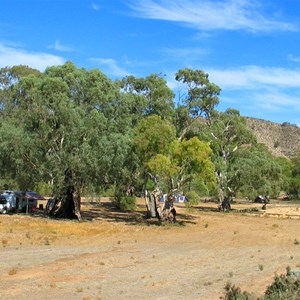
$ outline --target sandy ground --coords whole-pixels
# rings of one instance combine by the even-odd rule
[[[233,206],[234,211],[227,213],[217,212],[215,203],[203,203],[194,209],[186,209],[184,205],[177,205],[179,223],[174,225],[161,225],[155,220],[148,220],[144,218],[145,207],[141,201],[137,212],[127,213],[115,210],[109,201],[83,205],[83,214],[85,221],[80,223],[74,221],[54,220],[35,215],[0,215],[0,299],[86,299],[203,299],[211,300],[220,299],[226,282],[230,282],[259,296],[273,280],[275,274],[284,273],[287,266],[300,270],[300,205],[288,205],[275,201],[268,206],[266,212],[261,211],[261,204],[238,203]]]

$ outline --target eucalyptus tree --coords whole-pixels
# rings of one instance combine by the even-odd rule
[[[5,107],[5,122],[17,132],[21,137],[20,145],[24,141],[26,148],[18,149],[16,156],[18,160],[10,166],[17,171],[18,167],[17,162],[21,161],[24,174],[30,177],[37,174],[45,180],[51,182],[53,189],[53,195],[59,205],[52,212],[54,216],[81,219],[80,208],[80,202],[81,192],[87,183],[101,185],[114,182],[115,178],[122,168],[129,149],[130,140],[129,138],[131,121],[126,100],[119,91],[119,87],[109,79],[100,71],[96,69],[90,71],[79,69],[70,61],[61,66],[50,67],[40,76],[31,75],[23,77],[13,85],[13,95],[7,99]],[[5,156],[11,157],[10,148],[13,143],[13,136],[4,136],[4,126],[0,132],[1,144],[10,143],[4,150]]]
[[[134,129],[134,138],[133,140],[136,151],[139,155],[141,161],[145,166],[150,159],[157,154],[163,154],[169,152],[171,142],[176,138],[176,134],[175,129],[171,122],[164,120],[158,115],[151,115],[141,120],[138,125]]]
[[[23,77],[31,75],[38,77],[43,76],[39,71],[26,66],[14,66],[12,67],[5,67],[0,69],[0,134],[1,138],[0,149],[0,166],[2,171],[1,178],[1,184],[11,188],[28,188],[34,177],[38,175],[33,168],[32,172],[28,173],[25,170],[31,169],[35,164],[28,160],[28,151],[31,151],[31,135],[19,124],[22,117],[15,114],[15,118],[11,118],[8,112],[15,112],[14,109],[18,102],[18,100],[15,96],[15,86]]]
[[[269,152],[266,146],[262,144],[252,143],[254,144],[245,144],[236,151],[234,157],[232,157],[228,170],[228,176],[230,179],[230,187],[240,196],[246,196],[250,199],[254,200],[259,195],[267,195],[271,197],[277,197],[280,191],[284,188],[286,188],[286,180],[284,177],[283,162],[281,162]]]
[[[195,121],[199,119],[200,117],[204,117],[207,123],[211,126],[212,119],[212,115],[216,107],[219,103],[219,96],[222,89],[214,83],[210,82],[208,74],[201,70],[194,70],[187,68],[178,71],[175,76],[175,79],[185,84],[187,88],[187,94],[185,98],[183,98],[183,108],[182,106],[177,109],[177,122],[179,125],[180,132],[178,133],[180,139],[184,138],[187,133],[191,128]]]
[[[290,192],[291,196],[297,198],[299,201],[300,197],[300,155],[298,152],[292,159],[291,164],[292,162],[291,171],[292,171],[291,173]]]
[[[149,160],[147,164],[151,172],[153,173],[160,183],[164,183],[167,188],[168,194],[162,209],[158,210],[159,206],[156,204],[157,214],[160,219],[171,221],[174,221],[176,216],[176,211],[173,205],[175,193],[184,191],[188,185],[192,182],[194,178],[200,177],[209,182],[215,181],[214,170],[214,166],[211,160],[212,151],[208,143],[200,141],[197,137],[190,138],[192,139],[182,141],[174,140],[170,146],[168,153],[164,154],[157,154]]]
[[[196,177],[201,177],[205,178],[209,181],[215,181],[214,170],[214,166],[211,159],[212,151],[208,143],[201,141],[196,137],[190,139],[181,141],[175,140],[170,145],[168,153],[155,155],[149,160],[147,164],[150,170],[162,181],[164,181],[169,191],[173,190],[182,191],[186,185],[187,185]]]
[[[177,112],[178,119],[177,124],[179,140],[185,137],[189,138],[194,135],[199,136],[201,140],[209,142],[213,151],[213,160],[216,171],[216,176],[218,180],[218,188],[217,193],[220,203],[234,192],[229,183],[233,180],[230,177],[229,168],[237,149],[243,145],[254,143],[255,139],[247,127],[245,119],[240,116],[239,111],[233,109],[229,109],[224,113],[219,112],[215,109],[219,102],[219,97],[221,90],[218,86],[210,81],[207,74],[201,70],[181,69],[176,74],[176,80],[180,81],[186,85],[187,91],[187,96],[182,100],[186,107],[182,107]]]
[[[175,191],[181,191],[197,177],[201,177],[211,182],[215,180],[214,171],[214,167],[210,157],[212,152],[208,144],[200,141],[196,136],[189,140],[177,141],[175,127],[169,121],[163,120],[160,116],[152,115],[141,120],[134,130],[134,146],[137,154],[143,167],[145,182],[145,189],[154,189],[153,196],[157,198],[159,194],[156,189],[165,190],[169,194],[168,198],[172,196]],[[146,202],[149,214],[154,218],[157,214],[156,210],[158,206],[153,197],[148,200],[146,196]],[[148,177],[153,185],[146,184]]]
[[[161,75],[157,74],[152,74],[144,78],[137,78],[131,75],[126,77],[122,80],[118,82],[123,92],[133,95],[134,103],[134,111],[139,117],[143,117],[151,115],[157,115],[164,119],[171,119],[173,115],[174,111],[174,94],[172,90],[167,86],[167,82]]]

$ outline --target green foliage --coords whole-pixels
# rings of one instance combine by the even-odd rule
[[[291,176],[289,193],[294,197],[298,199],[300,199],[300,154],[296,155],[292,158],[291,172]]]
[[[186,195],[188,199],[187,206],[189,206],[198,205],[200,201],[200,198],[198,194],[194,191],[190,191],[186,193]]]
[[[114,198],[114,202],[117,208],[118,208],[124,211],[130,211],[135,209],[136,207],[136,197],[132,196],[123,196],[119,194],[116,194]]]
[[[218,176],[218,198],[222,194],[226,195],[244,193],[243,189],[241,185],[248,182],[239,176],[245,174],[244,167],[247,167],[247,164],[241,164],[239,160],[239,153],[242,149],[246,149],[250,148],[254,145],[256,145],[256,140],[251,131],[248,129],[245,118],[241,117],[237,110],[229,109],[224,113],[220,113],[215,111],[212,113],[211,124],[207,124],[203,131],[200,134],[203,140],[210,141],[210,144],[213,151],[213,160]]]
[[[290,268],[287,268],[287,273],[284,275],[276,275],[272,284],[268,286],[263,297],[260,298],[254,297],[254,295],[247,292],[246,291],[242,292],[240,288],[235,286],[228,282],[224,288],[225,292],[225,296],[220,299],[227,300],[249,300],[253,299],[268,300],[291,300],[300,298],[300,278],[292,275],[290,272]]]
[[[52,190],[52,186],[47,183],[43,182],[39,182],[35,184],[34,190],[40,194],[40,195],[47,196],[51,196]]]
[[[152,115],[145,118],[138,124],[134,130],[134,146],[140,158],[145,164],[148,160],[152,157],[158,154],[164,154],[168,153],[170,148],[170,144],[174,141],[175,137],[175,129],[173,125],[169,122],[156,115]]]
[[[276,158],[275,159],[278,164],[279,164],[280,168],[280,187],[281,191],[284,191],[289,194],[292,194],[291,190],[292,186],[292,182],[293,178],[292,173],[292,165],[293,165],[292,161],[284,157],[278,157]]]
[[[171,89],[167,85],[166,80],[161,76],[157,74],[152,74],[144,78],[136,78],[133,76],[128,76],[122,79],[124,80],[118,82],[121,88],[124,92],[129,93],[135,97],[131,98],[134,99],[134,110],[139,113],[140,117],[143,116],[157,115],[164,119],[170,119],[173,114],[174,106],[174,94]]]
[[[273,283],[266,289],[264,300],[288,300],[299,299],[300,297],[300,277],[296,278],[292,276],[290,276],[289,271],[289,267],[287,270],[287,274],[285,275],[276,275],[276,276]]]
[[[52,188],[55,194],[59,194],[66,184],[65,175],[67,171],[75,189],[80,190],[87,184],[102,184],[108,181],[113,181],[122,167],[130,149],[130,131],[131,121],[127,108],[127,103],[121,99],[117,85],[98,70],[88,71],[76,68],[70,61],[63,65],[49,68],[39,76],[32,74],[20,78],[12,87],[14,94],[8,93],[4,105],[5,122],[1,123],[0,131],[1,163],[3,168],[18,180],[19,188],[30,189],[37,181],[53,182]]]
[[[265,146],[255,144],[248,147],[242,147],[237,151],[232,159],[227,172],[230,174],[231,181],[231,185],[235,191],[237,191],[240,196],[246,196],[253,200],[258,194],[265,195],[269,195],[272,197],[276,197],[283,186],[283,178],[281,175],[281,167],[278,163],[275,157],[270,154]]]
[[[189,185],[189,189],[192,190],[196,191],[199,196],[201,197],[214,196],[217,186],[217,181],[215,177],[215,174],[213,174],[214,177],[210,179],[207,180],[205,177],[201,176],[195,176],[192,180]]]
[[[219,102],[220,88],[209,81],[208,74],[201,70],[181,69],[176,74],[176,80],[184,83],[187,89],[186,97],[181,98],[181,105],[174,109],[174,95],[161,75],[152,74],[144,78],[126,77],[122,80],[114,82],[107,77],[99,69],[88,70],[77,68],[71,61],[59,66],[48,67],[43,73],[25,66],[8,67],[0,69],[0,90],[1,112],[0,135],[0,166],[2,173],[0,184],[15,189],[35,189],[43,195],[53,193],[58,196],[68,184],[80,193],[91,194],[100,193],[112,196],[115,192],[115,187],[108,191],[108,187],[118,186],[121,190],[128,185],[133,185],[141,191],[145,186],[151,190],[155,187],[157,178],[162,189],[177,188],[184,191],[192,191],[201,196],[217,194],[221,189],[225,193],[232,191],[238,196],[247,196],[252,199],[258,194],[268,194],[275,197],[281,189],[300,199],[300,160],[298,155],[291,161],[281,158],[274,158],[263,145],[259,145],[247,126],[245,118],[241,117],[239,111],[231,108],[222,113],[215,110]],[[120,195],[119,205],[125,208],[134,207],[133,200]],[[150,173],[151,179],[147,178]]]
[[[299,299],[300,295],[300,287],[299,282],[290,282],[286,280],[288,279],[281,277],[277,277],[274,282],[272,286],[268,289],[266,296],[265,295],[264,300],[288,300]]]
[[[210,181],[214,180],[214,167],[210,158],[211,150],[208,144],[201,141],[196,137],[189,140],[185,140],[181,142],[175,141],[172,144],[169,155],[158,154],[150,159],[147,164],[151,172],[153,172],[162,182],[166,182],[169,190],[176,188],[177,190],[181,190],[196,177],[202,177]]]
[[[187,85],[188,95],[186,99],[184,99],[185,103],[189,109],[189,113],[194,117],[204,114],[210,121],[211,113],[219,102],[219,96],[221,89],[215,84],[210,82],[208,78],[208,74],[201,70],[192,70],[187,68],[179,70],[176,74],[175,79],[184,83]]]
[[[242,292],[240,288],[235,286],[228,282],[224,288],[225,290],[225,296],[220,299],[229,300],[253,300],[255,299],[253,295],[252,295],[247,292]]]

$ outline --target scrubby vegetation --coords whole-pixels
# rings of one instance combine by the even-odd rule
[[[299,274],[295,276],[291,271],[288,266],[286,274],[276,275],[274,281],[265,291],[265,295],[259,298],[252,294],[242,290],[231,283],[227,283],[225,287],[224,286],[225,292],[225,296],[221,299],[228,300],[291,300],[300,299],[300,271],[298,271]]]

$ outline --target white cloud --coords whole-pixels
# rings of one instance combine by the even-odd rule
[[[205,72],[209,74],[209,80],[215,83],[221,87],[220,102],[218,109],[223,111],[229,107],[239,109],[242,115],[255,117],[270,120],[277,122],[282,122],[286,121],[297,124],[300,123],[299,115],[300,109],[300,69],[269,68],[265,68],[257,66],[246,66],[234,69],[205,69]],[[167,79],[168,85],[175,93],[175,102],[181,101],[187,96],[186,85],[176,81],[174,77],[175,72],[167,72]]]
[[[62,57],[53,55],[46,53],[34,52],[30,52],[23,49],[10,47],[0,44],[0,67],[12,66],[17,65],[24,65],[43,71],[49,66],[58,65],[62,65],[65,61]]]
[[[55,45],[50,46],[50,48],[52,48],[58,51],[65,52],[70,52],[74,50],[69,46],[61,44],[62,43],[58,40],[56,40],[54,44]]]
[[[97,11],[100,9],[100,6],[94,3],[93,2],[90,6],[91,9]]]
[[[256,92],[255,98],[260,107],[273,111],[284,108],[292,109],[296,111],[300,111],[299,102],[300,102],[300,98],[295,95],[291,95],[284,93],[279,90],[275,90],[272,92],[266,92],[261,94],[257,93]]]
[[[171,1],[167,0],[139,0],[130,2],[130,7],[136,12],[138,16],[144,18],[165,20],[170,21],[181,22],[187,25],[200,30],[214,30],[218,29],[235,30],[262,31],[278,30],[289,31],[293,31],[297,30],[296,26],[291,23],[274,19],[264,15],[256,1],[244,0],[228,0],[220,1],[204,0],[200,1],[194,0],[189,0],[185,1],[179,0],[175,0]]]
[[[300,61],[300,57],[298,56],[299,57],[292,55],[294,54],[289,54],[288,57],[289,60],[293,62],[299,63]]]
[[[183,60],[191,62],[191,61],[198,60],[198,59],[203,57],[203,56],[207,55],[208,51],[206,49],[200,48],[166,48],[162,50],[165,55],[167,55],[168,59],[180,60],[181,61]]]
[[[225,108],[230,107],[234,107],[240,110],[243,115],[251,116],[271,120],[277,120],[288,121],[294,123],[299,123],[300,101],[300,69],[266,68],[255,66],[240,67],[242,68],[224,70],[220,69],[205,70],[209,75],[210,81],[215,83],[222,88],[220,99],[221,106]]]
[[[257,66],[246,66],[235,69],[207,69],[206,72],[210,75],[210,80],[214,82],[220,86],[227,89],[237,89],[241,88],[248,89],[257,89],[262,88],[268,86],[273,86],[291,88],[300,88],[300,69],[271,68],[269,67],[265,68]]]
[[[294,124],[299,124],[300,122],[299,116],[300,110],[300,105],[299,107],[300,99],[300,95],[298,92],[298,97],[287,91],[278,90],[274,89],[269,91],[265,90],[257,91],[252,91],[249,93],[235,93],[237,100],[231,107],[237,107],[241,111],[242,115],[250,116],[273,121],[279,123],[287,121]],[[228,102],[225,103],[228,105]]]
[[[264,67],[256,66],[243,66],[243,67],[227,69],[205,68],[205,73],[209,74],[209,80],[222,88],[222,90],[246,90],[247,93],[251,90],[269,89],[273,87],[277,89],[300,89],[300,69],[292,69]],[[167,72],[171,89],[175,89],[179,87],[181,88],[184,86],[179,82],[175,81],[174,76],[175,72]],[[192,69],[200,69],[195,67]]]
[[[105,73],[116,77],[123,77],[130,74],[126,70],[119,66],[116,60],[111,58],[92,58],[89,60],[97,63],[97,64],[105,69]]]

